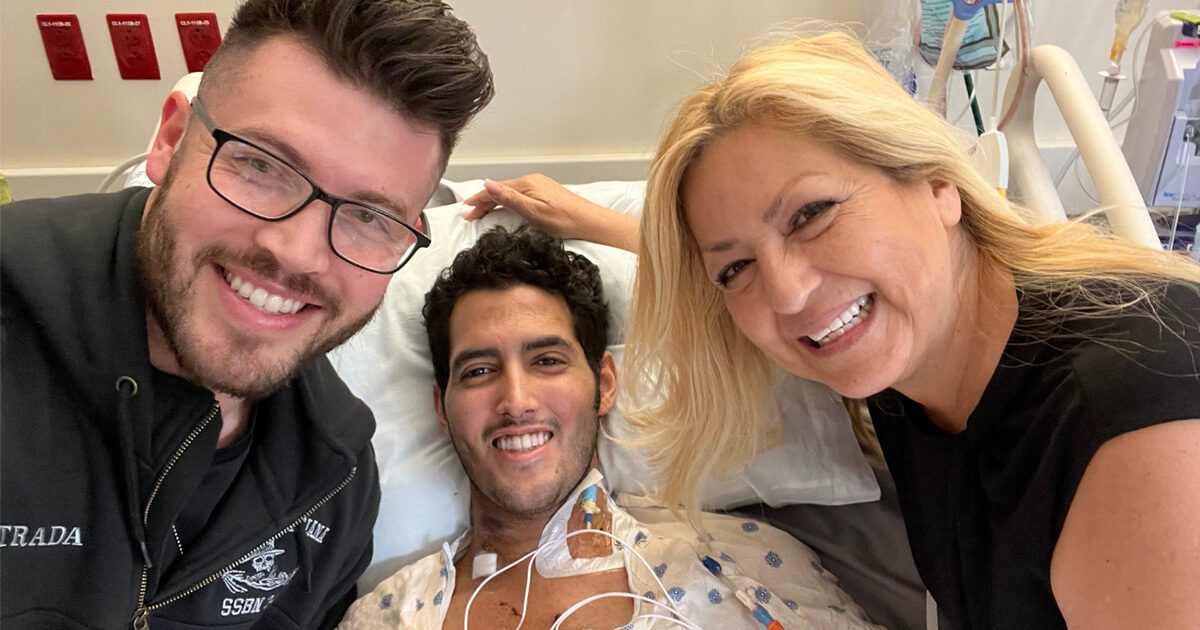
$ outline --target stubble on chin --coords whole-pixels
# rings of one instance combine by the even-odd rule
[[[590,432],[585,430],[574,442],[565,449],[554,479],[547,483],[532,487],[506,487],[480,467],[465,445],[465,438],[454,431],[450,432],[451,442],[463,466],[474,491],[479,496],[484,497],[511,518],[530,518],[553,513],[559,509],[566,498],[588,473],[595,455],[600,419],[596,416]],[[554,425],[556,437],[562,435],[560,426]]]
[[[138,238],[139,275],[148,313],[158,327],[184,378],[209,390],[248,400],[258,400],[280,389],[311,361],[345,342],[369,322],[378,310],[379,304],[361,317],[335,328],[342,311],[340,302],[309,276],[285,274],[272,254],[264,250],[238,252],[216,245],[203,246],[188,260],[180,260],[177,228],[170,222],[170,194],[174,171],[171,167],[146,212]],[[312,336],[294,344],[294,350],[283,354],[273,353],[272,342],[224,327],[217,338],[206,338],[199,329],[192,291],[200,274],[213,265],[236,264],[264,277],[272,278],[297,293],[311,297],[322,306],[322,324]]]

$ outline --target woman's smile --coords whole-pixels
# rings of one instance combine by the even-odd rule
[[[734,130],[708,144],[688,171],[681,190],[686,220],[699,246],[705,271],[722,292],[728,312],[741,332],[785,370],[828,385],[845,396],[860,397],[886,389],[911,376],[920,360],[951,335],[956,314],[957,271],[953,255],[960,205],[955,187],[940,183],[895,181],[879,169],[856,162],[826,143],[754,126]]]

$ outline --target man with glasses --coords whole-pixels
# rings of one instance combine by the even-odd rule
[[[370,533],[378,506],[378,479],[369,442],[374,426],[370,413],[335,374],[323,354],[349,338],[373,316],[392,274],[430,241],[421,215],[463,127],[492,97],[491,72],[468,27],[435,0],[250,0],[239,9],[192,102],[176,92],[168,98],[146,167],[155,189],[8,204],[2,209],[3,357],[0,611],[4,627],[313,627],[333,625],[353,597],[355,580],[371,559]]]

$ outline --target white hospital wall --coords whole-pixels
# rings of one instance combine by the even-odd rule
[[[697,76],[670,61],[673,55],[692,67],[705,69],[734,59],[742,43],[778,21],[807,15],[842,21],[859,17],[858,3],[781,0],[751,0],[737,4],[721,0],[606,0],[598,2],[459,0],[452,3],[459,15],[473,25],[493,63],[498,89],[497,98],[466,134],[454,158],[499,177],[547,160],[632,166],[620,172],[606,171],[588,177],[641,177],[646,155],[671,104],[697,82]],[[144,149],[167,91],[186,70],[173,20],[174,12],[214,11],[223,30],[227,26],[237,0],[188,0],[50,0],[38,2],[2,0],[0,16],[0,171],[8,174],[15,198],[91,190],[109,168]],[[34,18],[37,13],[78,13],[95,81],[54,81],[50,74]],[[104,16],[111,12],[148,14],[163,79],[158,81],[123,81],[118,74]],[[510,170],[489,168],[499,162]]]
[[[504,177],[538,169],[568,181],[644,177],[647,158],[671,108],[683,94],[718,67],[728,65],[749,41],[779,22],[804,18],[870,22],[877,18],[867,9],[889,4],[875,0],[745,0],[605,0],[598,2],[551,0],[452,0],[459,15],[473,25],[494,66],[497,98],[468,129],[452,161],[449,177]],[[46,0],[42,1],[2,0],[0,4],[0,170],[8,176],[15,198],[91,191],[109,168],[144,149],[164,96],[185,67],[173,21],[174,12],[213,11],[226,28],[236,0],[214,0],[200,4],[178,0]],[[1073,52],[1089,77],[1103,67],[1111,32],[1113,2],[1088,0],[1035,1],[1035,42],[1053,42]],[[158,81],[127,81],[119,79],[104,18],[107,12],[145,12],[149,17],[163,79]],[[35,22],[36,13],[78,13],[95,81],[55,81],[51,78]],[[1039,113],[1040,134],[1052,162],[1066,138],[1065,128],[1054,113]],[[961,111],[961,78],[951,88],[950,112]],[[990,94],[990,75],[978,76],[983,96]],[[1161,0],[1151,0],[1151,11],[1172,6]]]

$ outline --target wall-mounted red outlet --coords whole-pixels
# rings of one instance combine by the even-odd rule
[[[188,71],[193,72],[202,72],[208,60],[215,52],[221,41],[220,31],[215,13],[176,13],[175,18]]]
[[[146,14],[107,14],[106,17],[120,74],[123,79],[161,79],[152,37]]]
[[[36,17],[53,77],[57,80],[89,80],[93,79],[89,60],[77,16],[73,14],[40,14]]]

